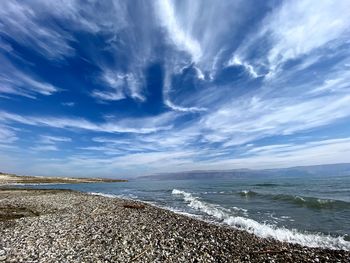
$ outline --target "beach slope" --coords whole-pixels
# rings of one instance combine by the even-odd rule
[[[350,262],[350,252],[315,248],[310,248],[259,238],[244,231],[240,231],[227,227],[219,226],[181,215],[143,203],[114,198],[90,195],[78,192],[66,190],[45,190],[2,188],[0,192],[0,261],[7,262]]]

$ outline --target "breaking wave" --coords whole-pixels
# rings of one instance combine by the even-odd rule
[[[264,238],[272,238],[279,241],[293,243],[311,247],[320,247],[334,249],[350,250],[350,242],[346,241],[343,237],[336,237],[320,234],[303,233],[293,229],[279,228],[273,225],[265,224],[260,223],[252,219],[239,216],[235,216],[231,214],[224,208],[218,205],[211,204],[200,200],[199,198],[194,196],[190,193],[184,191],[173,189],[172,194],[182,196],[183,200],[192,208],[205,213],[215,218],[220,220],[224,223],[232,226],[238,229],[244,230],[257,236]]]

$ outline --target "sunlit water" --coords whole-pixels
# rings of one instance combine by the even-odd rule
[[[67,188],[97,194],[102,194],[112,197],[120,197],[146,201],[158,206],[181,213],[185,213],[206,220],[229,225],[235,228],[243,229],[262,237],[270,237],[280,240],[316,247],[316,246],[350,250],[350,176],[334,177],[284,177],[272,176],[261,178],[257,177],[251,178],[233,178],[229,180],[136,180],[124,183],[108,183],[34,186],[48,188]]]

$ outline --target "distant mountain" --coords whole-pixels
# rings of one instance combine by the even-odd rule
[[[326,176],[329,175],[350,175],[350,163],[344,163],[340,164],[327,164],[323,165],[305,166],[301,166],[282,169],[273,169],[271,170],[279,171],[284,172],[282,171],[294,173],[302,172],[307,174],[320,175]]]
[[[138,179],[165,180],[175,180],[198,179],[221,179],[240,178],[249,177],[266,176],[264,177],[273,176],[309,176],[313,175],[326,176],[331,176],[350,175],[350,163],[343,164],[328,164],[324,165],[304,166],[300,166],[287,168],[265,169],[260,170],[246,169],[222,170],[186,171],[182,172],[170,173],[166,173],[156,174],[138,177]]]

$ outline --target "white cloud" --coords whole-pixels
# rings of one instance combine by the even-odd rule
[[[59,136],[45,135],[41,135],[40,134],[39,139],[35,145],[29,148],[30,152],[41,153],[39,152],[56,151],[63,151],[60,147],[62,143],[72,142],[72,139],[68,137]]]
[[[346,137],[345,138],[316,141],[312,141],[301,145],[290,144],[282,145],[270,145],[254,148],[249,152],[255,154],[247,157],[222,160],[214,162],[208,162],[203,164],[202,169],[222,169],[223,166],[227,169],[242,168],[246,168],[246,167],[258,169],[265,168],[269,168],[286,167],[308,165],[330,164],[335,163],[350,163],[350,138]]]
[[[273,78],[277,75],[285,63],[290,60],[297,59],[308,56],[313,56],[309,62],[315,63],[325,55],[329,54],[329,51],[321,51],[326,49],[335,50],[347,41],[350,31],[350,20],[349,18],[350,6],[347,0],[332,1],[327,0],[316,3],[311,0],[300,0],[296,1],[285,1],[266,16],[258,30],[253,33],[247,35],[247,39],[245,39],[235,52],[230,60],[232,62],[236,56],[242,60],[242,64],[250,65],[254,68],[261,68],[268,71],[266,77]],[[263,47],[266,49],[257,57],[251,55],[258,49]],[[262,47],[261,43],[266,43]]]
[[[125,153],[148,152],[162,152],[177,151],[185,149],[189,150],[190,149],[194,151],[195,147],[190,145],[201,135],[196,132],[189,129],[171,129],[148,134],[136,134],[127,138],[94,137],[92,140],[95,143],[102,146],[110,149],[119,150]]]
[[[38,94],[48,96],[59,91],[59,89],[53,85],[44,81],[39,80],[15,67],[9,60],[4,57],[0,55],[0,90],[0,94],[17,95],[35,99]]]
[[[94,90],[91,94],[91,96],[99,100],[106,101],[116,101],[120,100],[125,99],[125,95],[122,93],[118,92],[104,91]]]
[[[329,78],[325,78],[325,79],[322,84],[311,90],[310,90],[309,94],[315,95],[331,93],[341,95],[342,93],[346,94],[349,90],[350,86],[350,71],[342,68],[338,68]]]
[[[105,90],[96,90],[92,91],[91,96],[97,99],[105,101],[115,101],[125,99],[126,97],[130,97],[142,101],[146,100],[143,94],[142,96],[142,89],[140,81],[138,78],[134,77],[134,74],[132,73],[125,74],[120,72],[114,71],[108,68],[104,68],[102,73],[101,80],[108,88]]]
[[[164,103],[171,109],[175,111],[184,112],[197,112],[206,111],[206,109],[205,108],[193,107],[184,107],[176,105],[169,100],[171,99],[165,99]]]
[[[61,142],[71,142],[72,140],[71,138],[67,137],[58,136],[46,135],[42,135],[41,134],[40,139],[41,137],[40,142],[44,144],[55,144]]]
[[[23,124],[35,126],[44,126],[63,129],[79,129],[99,132],[114,133],[150,133],[162,130],[166,130],[172,128],[172,121],[177,117],[173,114],[165,114],[154,117],[152,117],[125,119],[117,121],[100,123],[94,123],[82,118],[50,117],[24,116],[0,111],[0,119],[4,122],[17,122]]]
[[[71,107],[75,106],[75,103],[73,102],[62,102],[61,105],[69,107]]]
[[[350,23],[349,15],[350,11],[350,6],[348,0],[340,0],[335,2],[329,0],[321,1],[317,3],[311,0],[301,0],[297,1],[287,1],[266,20],[266,25],[263,30],[272,37],[274,44],[268,55],[268,61],[274,67],[289,59],[293,59],[308,53],[329,43],[334,40],[341,42],[345,40],[344,36],[349,33]]]
[[[350,117],[350,96],[333,96],[321,97],[305,100],[299,100],[295,98],[276,98],[254,99],[243,98],[223,106],[217,111],[207,115],[201,122],[203,128],[209,131],[204,137],[210,140],[211,132],[219,138],[223,138],[223,142],[226,142],[226,146],[238,145],[273,135],[285,135],[320,127],[334,122],[342,118]]]
[[[34,2],[30,5],[12,0],[10,1],[0,1],[0,32],[20,43],[33,47],[33,49],[48,57],[55,58],[59,58],[66,55],[70,55],[75,52],[68,42],[72,40],[70,36],[58,28],[50,28],[46,23],[41,23],[39,15],[44,15],[40,11],[37,5],[38,1]]]
[[[106,155],[124,155],[125,153],[126,152],[112,147],[102,146],[87,146],[89,147],[84,147],[78,148],[85,151],[89,151],[98,152],[101,154]]]
[[[115,83],[119,68],[114,65],[107,65],[102,57],[96,55],[96,49],[86,50],[88,59],[103,71],[102,80],[108,88],[104,90],[93,90],[90,95],[102,101],[113,101],[123,99],[128,96],[144,102],[145,98],[142,93],[143,85],[143,69],[148,56],[146,50],[152,50],[146,39],[142,39],[142,34],[132,35],[134,30],[125,30],[129,27],[134,28],[132,18],[128,17],[127,4],[121,1],[107,1],[103,3],[93,0],[83,5],[77,0],[60,0],[56,1],[34,0],[29,3],[15,0],[0,1],[0,33],[20,44],[42,55],[47,59],[62,60],[70,56],[74,56],[76,52],[74,46],[79,43],[71,30],[104,35],[113,38],[120,34],[121,29],[126,34],[122,36],[131,50],[128,55],[130,56],[127,68],[128,73],[123,75],[124,85]],[[1,85],[1,93],[22,94],[34,98],[32,94],[24,93],[8,85]],[[111,41],[105,41],[106,48],[110,48],[111,55],[119,58],[118,53],[120,47]],[[12,50],[11,46],[4,39],[0,38],[0,49]],[[46,87],[41,85],[40,90],[46,94],[51,92],[47,83]],[[144,26],[141,30],[145,32],[145,29],[149,23],[143,22]],[[140,6],[137,8],[143,8],[145,15],[148,11],[146,7]],[[143,43],[141,50],[137,47],[139,42]],[[32,83],[35,86],[40,86],[40,83]],[[153,36],[144,35],[151,40]],[[69,30],[62,26],[69,25]],[[111,72],[117,72],[113,77]],[[15,77],[10,79],[15,82]]]
[[[155,117],[129,118],[106,117],[103,122],[94,122],[85,118],[24,115],[0,111],[0,121],[5,127],[0,133],[0,141],[15,142],[18,137],[14,130],[6,126],[13,123],[81,132],[88,138],[90,132],[98,132],[100,137],[92,139],[91,144],[75,149],[76,155],[52,161],[51,166],[69,171],[77,167],[88,167],[97,172],[103,166],[107,173],[116,169],[142,171],[142,167],[152,171],[189,169],[211,167],[223,168],[238,167],[251,167],[258,162],[264,162],[266,166],[288,166],[288,161],[312,164],[319,162],[334,162],[341,152],[340,160],[345,160],[348,153],[349,140],[316,142],[304,146],[293,143],[247,147],[243,158],[232,158],[232,151],[263,138],[303,133],[345,120],[350,117],[349,74],[349,52],[340,46],[349,44],[349,4],[341,0],[336,3],[326,0],[319,3],[303,0],[282,2],[267,14],[258,30],[247,36],[228,61],[223,57],[232,52],[241,41],[236,40],[241,24],[252,17],[245,15],[255,7],[243,1],[170,1],[158,1],[150,5],[142,4],[128,9],[126,2],[116,1],[101,4],[96,0],[82,6],[78,1],[63,0],[53,1],[33,0],[30,4],[11,1],[0,3],[0,34],[39,53],[49,59],[62,59],[75,54],[72,44],[80,45],[72,35],[60,25],[69,25],[74,32],[81,31],[101,35],[106,42],[103,52],[94,48],[83,48],[87,60],[100,71],[91,75],[97,85],[89,94],[100,102],[116,101],[128,98],[143,102],[152,91],[146,90],[150,66],[159,62],[164,63],[160,75],[164,74],[163,93],[163,104],[172,111]],[[0,96],[7,98],[15,94],[32,98],[42,95],[51,95],[61,90],[53,85],[13,65],[0,56]],[[254,80],[240,79],[229,84],[221,84],[221,79],[215,79],[217,73],[228,65],[242,66]],[[59,145],[69,143],[71,138],[43,135],[32,149],[39,152],[59,150]],[[171,86],[181,77],[183,67],[193,69],[189,75],[196,85],[193,90],[183,86]],[[12,47],[4,39],[0,39],[0,51],[11,52]],[[250,20],[245,30],[250,32],[255,23]],[[164,44],[164,36],[168,45],[158,53],[158,47]],[[64,106],[74,106],[74,102],[62,102]],[[304,154],[304,160],[292,154]],[[35,169],[39,169],[44,164],[37,164]],[[112,139],[106,136],[122,137]],[[225,72],[219,77],[226,78]],[[109,54],[107,58],[100,54]]]
[[[9,144],[14,142],[19,139],[18,138],[15,133],[14,130],[7,126],[1,125],[0,126],[0,143],[5,144]]]
[[[255,70],[254,67],[247,62],[243,62],[236,56],[234,56],[228,61],[227,66],[232,66],[236,65],[239,66],[243,66],[246,71],[252,76],[250,77],[256,78],[261,76],[263,75],[259,75]]]
[[[74,55],[75,51],[71,44],[77,41],[69,32],[56,24],[52,19],[67,25],[74,30],[92,33],[105,32],[109,33],[118,31],[126,26],[125,17],[125,5],[119,1],[107,1],[102,4],[93,0],[83,6],[79,0],[59,0],[55,1],[35,0],[28,2],[13,0],[7,1],[0,1],[0,32],[10,38],[21,44],[31,48],[36,52],[50,59],[62,59]]]
[[[183,112],[193,112],[191,113],[198,112],[202,112],[207,110],[206,108],[193,106],[189,107],[186,107],[174,104],[171,100],[170,95],[171,89],[172,91],[170,76],[171,78],[169,71],[166,71],[165,73],[163,87],[163,100],[164,104],[174,111]]]
[[[174,4],[169,0],[158,0],[155,5],[156,12],[160,20],[161,25],[165,27],[168,32],[169,36],[172,41],[178,48],[178,49],[183,50],[189,53],[191,57],[192,61],[197,62],[202,55],[202,51],[199,42],[190,35],[190,32],[186,32],[184,28],[180,24],[176,16]]]
[[[113,154],[107,150],[107,154],[111,154],[111,157],[107,158],[99,156],[77,155],[62,159],[39,159],[31,162],[30,172],[40,174],[44,170],[50,173],[50,171],[58,171],[63,174],[79,175],[83,172],[87,175],[93,175],[97,172],[100,174],[126,176],[130,177],[138,175],[142,175],[158,173],[162,172],[192,170],[217,170],[246,168],[259,169],[285,167],[305,165],[312,165],[338,163],[346,163],[350,161],[350,138],[346,137],[344,138],[314,141],[303,144],[268,145],[255,147],[250,145],[250,155],[245,157],[226,155],[226,157],[220,156],[225,153],[216,151],[210,154],[209,152],[188,151],[184,150],[126,154],[119,156],[112,157]],[[198,162],[197,158],[204,155],[216,156],[220,157],[208,160]],[[96,148],[97,152],[104,148]]]
[[[30,149],[36,152],[49,151],[56,151],[60,150],[56,147],[58,146],[52,145],[40,145],[32,147]]]

